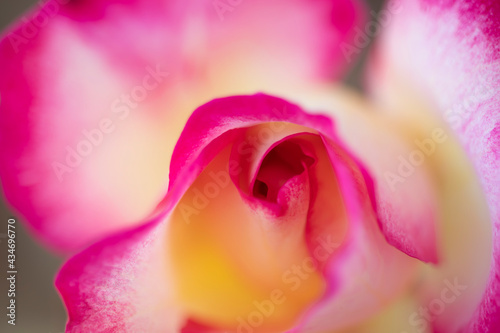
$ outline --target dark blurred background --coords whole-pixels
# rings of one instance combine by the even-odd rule
[[[57,333],[64,332],[66,317],[65,309],[53,284],[55,275],[62,263],[62,259],[50,253],[36,242],[22,225],[21,218],[11,211],[5,202],[2,190],[0,198],[0,268],[1,272],[0,295],[0,307],[5,310],[1,310],[0,332],[45,333]],[[6,309],[8,305],[8,299],[7,295],[8,285],[6,278],[7,264],[7,222],[9,218],[16,218],[16,264],[17,268],[16,295],[16,326],[7,324]],[[34,5],[46,1],[24,0],[0,0],[0,31],[2,31],[15,21],[22,18],[27,9]],[[346,83],[359,88],[360,76],[368,48],[364,48],[362,57],[346,79]],[[378,11],[382,4],[383,0],[367,0],[371,8]]]

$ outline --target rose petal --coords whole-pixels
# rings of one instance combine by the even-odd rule
[[[343,88],[324,85],[311,85],[290,93],[291,99],[309,109],[324,112],[336,120],[336,127],[339,135],[356,157],[368,170],[374,181],[374,188],[378,219],[382,231],[389,242],[405,253],[422,261],[435,263],[439,261],[439,249],[437,243],[437,208],[434,179],[430,171],[431,166],[430,159],[425,153],[423,163],[415,165],[410,162],[413,154],[421,149],[411,135],[415,131],[408,124],[396,121],[383,113],[381,109],[365,100],[361,96]],[[421,145],[432,133],[432,129],[417,143]],[[437,152],[444,150],[436,142],[433,149]]]
[[[388,244],[377,223],[377,217],[372,207],[373,185],[365,169],[354,160],[341,148],[330,139],[324,138],[330,160],[334,166],[335,174],[342,180],[338,182],[348,209],[349,231],[345,249],[327,265],[327,274],[330,284],[330,288],[321,301],[316,304],[304,318],[301,323],[293,332],[326,331],[335,331],[345,329],[366,320],[392,302],[407,288],[418,262],[404,254]]]
[[[499,20],[500,8],[497,1],[450,1],[446,2],[409,0],[400,2],[398,14],[394,16],[388,30],[373,59],[369,80],[375,96],[382,102],[398,111],[400,116],[414,121],[422,117],[422,110],[432,110],[447,125],[435,125],[446,129],[450,138],[457,137],[473,165],[474,171],[469,167],[460,167],[465,163],[459,152],[447,155],[456,159],[453,163],[439,162],[449,169],[440,168],[442,174],[460,168],[452,173],[456,178],[445,180],[448,184],[468,196],[469,200],[461,200],[452,196],[453,192],[447,189],[445,193],[450,199],[444,202],[454,201],[455,205],[443,204],[449,210],[445,215],[454,219],[447,224],[446,251],[448,266],[444,269],[450,280],[457,275],[466,277],[464,282],[470,287],[466,293],[476,295],[459,298],[454,306],[460,304],[460,309],[456,311],[447,311],[435,321],[436,330],[457,331],[465,326],[472,331],[493,332],[500,330],[499,280],[500,264],[499,226],[500,222],[500,167],[498,149],[500,145],[499,89],[500,83],[500,63],[498,59],[500,28]],[[493,231],[493,251],[489,281],[485,291],[483,274],[489,265],[491,240],[488,234],[490,227]],[[477,190],[475,177],[479,179],[489,207],[489,219],[485,214],[482,196]],[[457,209],[457,203],[471,208],[459,210],[466,214],[476,215],[470,221],[451,211]],[[467,253],[466,257],[459,260],[460,249],[464,247],[465,243],[474,250],[474,254]],[[457,228],[471,231],[465,234],[449,232]],[[482,299],[472,319],[471,315],[480,298]],[[463,268],[467,267],[468,273],[464,275]],[[490,219],[492,227],[486,224]]]
[[[184,321],[182,312],[173,301],[173,287],[164,243],[165,223],[160,223],[166,218],[160,215],[147,224],[132,231],[123,233],[96,244],[72,258],[62,267],[55,282],[66,306],[69,317],[66,332],[152,332],[179,331]]]

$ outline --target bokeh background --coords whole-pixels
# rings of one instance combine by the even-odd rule
[[[8,285],[6,278],[7,264],[7,219],[16,218],[16,263],[18,271],[16,285],[16,326],[7,325],[6,309],[1,311],[0,332],[11,333],[57,333],[64,332],[66,320],[66,312],[59,296],[53,285],[55,274],[63,262],[63,258],[58,257],[46,250],[31,237],[28,230],[22,225],[22,217],[10,210],[1,191],[0,202],[0,274],[1,278],[0,287],[0,305],[3,310],[8,306],[8,299],[7,295]],[[22,18],[24,13],[30,8],[46,1],[24,0],[0,0],[0,31],[4,31],[13,22]],[[369,47],[363,49],[363,54],[356,65],[345,79],[345,83],[355,88],[360,89],[361,74]],[[382,6],[383,0],[366,0],[367,5],[377,13]]]

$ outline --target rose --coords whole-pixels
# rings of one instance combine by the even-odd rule
[[[174,151],[170,172],[170,188],[157,216],[147,225],[97,244],[69,261],[60,272],[57,285],[68,307],[70,316],[68,331],[93,331],[105,320],[110,330],[141,331],[179,331],[185,326],[197,331],[194,327],[207,326],[209,330],[248,332],[284,331],[296,327],[313,327],[317,330],[343,329],[378,311],[378,302],[389,302],[406,286],[417,262],[388,244],[377,224],[377,213],[371,201],[374,195],[370,176],[335,134],[328,117],[309,115],[296,106],[278,98],[261,95],[230,97],[213,101],[197,109],[187,123]],[[312,313],[302,323],[297,319],[310,307],[328,310],[328,314]],[[361,293],[366,303],[346,306],[345,301],[355,299]],[[108,289],[118,293],[109,298]]]
[[[329,94],[321,94],[319,87],[308,83],[314,93],[306,95],[287,86],[277,93],[299,103],[310,110],[337,111],[334,117],[353,161],[362,160],[375,185],[372,190],[380,231],[362,228],[357,240],[365,232],[373,237],[381,234],[394,247],[381,255],[377,250],[369,256],[384,265],[364,275],[359,266],[348,273],[358,284],[333,284],[332,282],[350,280],[341,274],[351,266],[342,264],[334,257],[323,263],[334,271],[316,270],[323,267],[310,262],[319,259],[314,255],[294,256],[290,267],[285,267],[283,274],[304,268],[308,272],[296,273],[293,280],[299,291],[303,287],[311,289],[301,299],[299,294],[284,295],[287,285],[253,302],[249,312],[236,318],[240,330],[263,329],[297,320],[296,329],[315,330],[319,328],[301,325],[355,325],[354,331],[387,331],[389,326],[403,332],[433,330],[454,332],[464,328],[472,331],[498,331],[498,275],[497,247],[492,250],[491,278],[488,280],[490,250],[488,207],[478,193],[485,193],[491,218],[495,226],[498,224],[498,158],[495,149],[498,147],[498,111],[495,92],[498,88],[498,64],[482,54],[494,54],[495,32],[498,25],[487,16],[496,13],[494,7],[482,13],[483,5],[468,6],[461,3],[444,6],[405,1],[401,14],[396,15],[371,66],[370,77],[373,91],[385,110],[396,110],[407,118],[352,113],[367,108],[365,103],[344,104],[345,92],[332,98]],[[74,332],[90,326],[93,330],[105,330],[107,322],[117,330],[162,330],[187,325],[184,331],[208,331],[198,320],[189,320],[185,313],[193,313],[204,322],[219,323],[228,319],[182,294],[177,305],[165,304],[170,291],[158,287],[178,280],[183,270],[174,264],[175,270],[166,273],[164,268],[172,266],[160,259],[163,243],[147,232],[166,223],[154,221],[138,229],[101,242],[69,261],[58,280],[71,316],[70,326]],[[21,64],[6,71],[8,79],[1,82],[3,100],[2,114],[19,127],[18,133],[3,127],[1,144],[7,153],[0,173],[10,199],[48,241],[55,241],[58,247],[69,247],[73,241],[69,236],[75,230],[82,231],[80,247],[104,233],[135,224],[150,210],[147,206],[156,201],[155,195],[148,196],[139,210],[124,211],[121,218],[117,208],[103,211],[108,212],[96,220],[91,232],[81,228],[82,223],[67,224],[67,216],[92,216],[92,210],[82,209],[82,185],[86,185],[85,178],[64,186],[45,180],[47,167],[38,169],[39,160],[49,166],[51,157],[66,154],[66,138],[79,131],[110,127],[76,126],[63,135],[55,135],[48,145],[36,146],[37,133],[43,133],[48,117],[37,117],[32,114],[51,98],[42,98],[44,90],[33,88],[33,79],[17,75],[22,67],[26,72],[32,62],[43,63],[36,47],[13,57],[4,40],[0,53],[6,61],[2,64]],[[402,265],[395,275],[394,286],[408,282],[407,291],[398,296],[373,287],[390,272],[384,261],[391,262],[396,249],[425,262],[438,264],[435,267],[415,268],[415,275],[408,277],[414,270]],[[196,192],[202,204],[184,211],[189,220],[203,214],[228,180],[218,173],[209,174],[211,183]],[[146,66],[132,76],[139,78],[116,94],[130,113],[138,107],[138,101],[119,94],[125,92],[139,91],[136,87],[145,82]],[[432,108],[445,114],[445,120],[450,121],[448,109],[454,117],[453,127],[467,153],[469,160],[457,144],[448,126],[424,115]],[[216,95],[228,95],[253,89],[247,86],[218,90],[196,99],[190,95],[195,105]],[[287,78],[293,81],[300,80],[303,68],[280,64],[288,57],[276,57],[279,51],[267,58],[279,59],[274,69],[299,69]],[[447,133],[438,148],[424,149],[413,142],[429,142],[436,130]],[[300,298],[293,311],[287,306],[282,322],[275,318],[284,299]],[[272,76],[259,76],[255,88],[274,92],[276,81],[266,86]],[[155,219],[164,218],[177,202],[169,195]],[[381,314],[379,304],[368,310],[364,303],[377,298],[365,295],[382,295],[378,302],[390,308]],[[330,299],[334,304],[348,294],[349,304],[344,300],[342,311],[322,306]],[[82,12],[70,5],[62,16],[80,20]],[[90,161],[84,174],[92,176],[103,164]],[[351,296],[349,286],[365,285],[366,294]],[[86,11],[98,15],[83,18],[88,23],[113,11]],[[86,93],[86,102],[99,106],[98,96]],[[321,293],[321,285],[343,287],[334,292]],[[362,258],[364,252],[357,247],[349,258]],[[38,41],[56,40],[48,37],[54,31],[53,26]],[[362,203],[366,195],[356,202],[350,194],[343,193],[348,202]],[[148,280],[140,271],[150,272],[154,283],[140,283]],[[260,41],[276,30],[270,29],[256,39]],[[212,64],[206,68],[232,68],[222,61],[221,67]],[[333,254],[350,254],[341,246]],[[256,195],[265,193],[265,186],[258,185]],[[406,139],[389,123],[396,122]],[[163,317],[166,307],[175,319]],[[51,43],[34,43],[50,50]],[[367,320],[365,316],[371,311],[375,319]],[[252,74],[238,81],[248,83]],[[69,20],[57,20],[58,28]],[[478,178],[469,164],[471,160],[478,174]],[[475,46],[463,48],[472,39]],[[131,59],[143,58],[141,54],[129,56]],[[473,96],[478,86],[482,96]],[[405,165],[411,172],[399,172]],[[58,228],[47,227],[52,220]],[[206,188],[214,198],[206,198]],[[79,188],[77,196],[69,189]],[[159,266],[143,265],[155,261]],[[437,21],[451,23],[436,26]],[[372,250],[378,248],[372,244],[366,246]],[[78,82],[79,80],[59,80],[64,82]],[[260,271],[247,272],[250,277]],[[116,315],[117,308],[126,312]],[[197,146],[189,146],[195,154]],[[324,296],[319,303],[315,296]],[[280,20],[277,26],[287,26]],[[407,156],[409,163],[401,164]],[[189,168],[194,164],[187,158]],[[356,218],[348,223],[356,225]]]
[[[170,189],[156,216],[147,225],[100,242],[72,259],[62,268],[56,283],[69,309],[68,331],[93,331],[105,321],[108,329],[129,331],[244,332],[277,332],[292,329],[317,332],[343,329],[365,323],[385,304],[405,305],[408,300],[400,294],[419,277],[418,260],[405,255],[401,250],[422,260],[438,262],[433,236],[434,221],[426,221],[430,202],[424,200],[409,202],[395,200],[384,181],[373,187],[371,178],[390,165],[383,151],[364,168],[334,132],[329,118],[307,114],[298,107],[283,100],[265,95],[230,97],[210,102],[193,113],[174,150],[170,174]],[[425,330],[445,308],[464,296],[468,288],[458,276],[440,282],[440,299],[432,298],[413,308],[402,307],[395,315],[404,318],[399,328]],[[370,129],[365,128],[366,114],[345,108],[343,114],[350,110],[356,117],[352,124],[364,131],[364,139],[391,150],[389,156],[395,156],[409,147],[393,141],[394,136],[387,133],[389,127],[377,128],[375,119],[370,119]],[[385,207],[389,200],[395,213],[407,211],[421,212],[413,219],[424,237],[415,232],[406,234],[401,240],[394,237],[404,229],[393,231],[394,216],[376,208]],[[410,181],[424,182],[429,180],[420,169]],[[407,218],[395,224],[399,228],[412,228]],[[404,190],[396,190],[398,196],[406,196]],[[352,142],[357,153],[364,150]],[[342,127],[346,130],[346,121],[339,118]],[[379,324],[370,323],[368,330]],[[400,249],[389,246],[387,240]]]

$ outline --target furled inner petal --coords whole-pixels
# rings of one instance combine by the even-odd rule
[[[314,161],[313,157],[305,156],[298,144],[286,141],[271,149],[263,160],[253,185],[253,195],[272,202],[276,202],[278,194],[283,186],[292,178],[303,173],[306,167],[311,165]]]
[[[172,216],[169,237],[178,300],[191,316],[191,320],[199,325],[224,329],[236,329],[248,325],[260,331],[279,331],[291,328],[306,310],[325,293],[327,283],[321,269],[336,249],[321,247],[320,233],[326,238],[330,233],[335,239],[334,244],[339,244],[345,236],[347,223],[338,188],[331,166],[325,155],[321,140],[316,134],[303,133],[286,137],[252,156],[260,163],[246,193],[237,187],[234,179],[245,175],[242,168],[229,167],[235,147],[231,144],[208,165],[180,201]],[[328,201],[330,210],[337,213],[337,219],[330,220],[331,214],[318,212]],[[257,310],[262,312],[262,323],[251,315]],[[319,171],[323,171],[321,183],[317,183]],[[312,191],[324,186],[317,194]],[[311,222],[311,216],[320,220]],[[313,236],[319,236],[316,240],[309,239]]]

